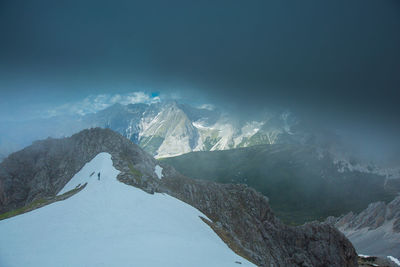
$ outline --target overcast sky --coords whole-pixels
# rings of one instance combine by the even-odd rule
[[[0,118],[19,116],[56,105],[80,101],[90,95],[107,94],[123,94],[136,91],[166,95],[172,93],[188,99],[201,99],[251,113],[267,106],[288,108],[324,119],[347,123],[355,121],[397,129],[400,112],[399,88],[400,80],[400,2],[395,0],[325,1],[269,1],[265,0],[189,1],[51,1],[32,1],[0,0]]]

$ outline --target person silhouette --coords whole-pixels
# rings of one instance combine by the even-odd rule
[[[100,180],[100,171],[98,174],[98,180]]]

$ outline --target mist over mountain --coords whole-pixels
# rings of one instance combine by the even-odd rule
[[[356,252],[346,238],[331,226],[309,221],[316,219],[321,221],[331,215],[348,220],[345,228],[338,228],[345,234],[356,230],[355,247],[366,249],[362,234],[367,232],[370,237],[394,232],[388,230],[395,217],[386,215],[397,210],[398,200],[389,204],[400,192],[400,48],[400,2],[395,0],[277,1],[222,0],[218,1],[152,0],[147,1],[61,0],[12,1],[4,0],[0,2],[0,193],[0,218],[11,216],[0,223],[0,232],[6,236],[2,245],[14,253],[26,243],[10,234],[16,229],[28,229],[13,223],[33,220],[48,230],[55,225],[76,224],[75,218],[88,219],[92,215],[105,223],[116,223],[105,215],[96,203],[104,201],[99,192],[111,200],[107,209],[114,209],[122,222],[153,216],[144,209],[136,209],[138,217],[130,217],[131,206],[115,197],[120,193],[134,203],[141,199],[158,211],[170,197],[147,196],[159,192],[181,200],[204,213],[184,212],[197,230],[207,232],[206,223],[226,242],[220,246],[213,233],[205,234],[207,244],[231,248],[218,250],[222,266],[236,264],[232,251],[257,265],[292,266],[357,266]],[[127,235],[137,235],[135,227],[116,228],[122,232],[106,232],[128,245],[116,250],[124,260],[126,247],[138,248]],[[78,171],[85,166],[108,173],[106,183],[91,181],[86,187],[78,182],[88,178],[88,173]],[[377,238],[378,242],[369,250],[373,255],[392,256],[386,238]],[[180,236],[179,228],[189,226],[176,218],[162,216],[156,219],[168,221],[168,230]],[[65,217],[65,212],[78,203],[75,198],[84,199],[85,216]],[[62,243],[64,236],[48,231],[43,246]],[[391,265],[387,262],[359,257],[359,264]],[[191,265],[175,261],[182,255],[165,255],[171,265]],[[68,184],[77,187],[61,195],[56,193]],[[52,225],[44,223],[41,218],[56,218],[60,221]],[[0,248],[0,265],[12,265],[13,256],[3,263]],[[84,265],[97,265],[99,257],[93,257]],[[171,164],[190,178],[180,175],[165,163]],[[269,204],[273,207],[284,224],[272,215]],[[151,256],[154,266],[162,265],[163,261]],[[284,223],[298,224],[306,222],[302,227],[287,227]],[[30,228],[20,238],[39,232]],[[210,216],[209,220],[197,220],[201,214]],[[173,199],[170,204],[177,208],[179,201]],[[131,185],[145,192],[129,190]],[[34,217],[35,211],[46,216]],[[137,167],[135,159],[145,164]],[[30,265],[24,261],[13,265]],[[367,208],[370,202],[380,203]],[[73,266],[77,262],[62,262]],[[369,227],[376,222],[377,228]]]
[[[0,8],[0,30],[3,37],[0,46],[0,121],[20,120],[39,115],[52,106],[61,106],[79,101],[89,95],[124,94],[137,91],[156,92],[162,97],[174,95],[193,105],[209,103],[246,120],[260,120],[256,116],[267,109],[288,109],[299,118],[310,118],[315,124],[341,131],[346,136],[348,146],[355,144],[360,154],[378,158],[397,158],[400,145],[397,137],[400,133],[398,118],[400,111],[398,103],[400,79],[398,73],[400,68],[399,3],[395,1],[335,1],[331,3],[312,1],[286,3],[257,1],[245,4],[241,1],[221,1],[217,3],[190,3],[178,0],[168,4],[159,0],[143,3],[124,1],[112,4],[106,1],[63,1],[57,4],[47,0],[20,5],[12,1],[2,1]]]
[[[3,158],[10,153],[30,144],[33,140],[51,137],[58,137],[69,136],[78,131],[86,128],[97,127],[110,128],[120,133],[158,158],[175,156],[193,151],[205,151],[222,150],[264,144],[298,144],[316,146],[333,154],[335,160],[354,161],[366,165],[379,166],[386,169],[395,169],[400,165],[395,154],[381,152],[386,151],[395,152],[395,147],[387,148],[388,140],[382,137],[377,139],[375,133],[363,132],[363,139],[359,137],[361,132],[351,134],[337,129],[328,123],[322,124],[310,117],[302,117],[288,109],[281,108],[260,110],[257,114],[250,116],[242,116],[216,105],[195,105],[178,100],[168,99],[161,99],[157,96],[150,97],[145,95],[136,100],[142,103],[129,100],[130,95],[108,97],[109,101],[99,100],[100,96],[65,106],[54,108],[46,112],[56,115],[48,117],[11,121],[4,121],[0,126],[0,154]],[[120,102],[110,101],[118,98]],[[125,104],[130,102],[134,104]]]

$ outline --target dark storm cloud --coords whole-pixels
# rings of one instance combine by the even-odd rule
[[[56,97],[105,92],[111,88],[152,87],[168,91],[176,90],[187,96],[208,95],[209,99],[248,111],[258,110],[267,106],[285,106],[310,114],[323,114],[339,120],[348,117],[372,118],[376,121],[387,120],[400,113],[398,94],[400,79],[400,2],[393,1],[181,1],[0,1],[0,85],[2,91],[10,90],[9,96],[40,94]]]

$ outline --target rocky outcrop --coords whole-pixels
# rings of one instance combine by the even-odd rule
[[[338,218],[330,217],[326,221],[334,225],[348,237],[353,243],[359,253],[363,254],[379,256],[393,256],[400,259],[400,196],[399,196],[387,204],[380,202],[371,203],[365,210],[358,214],[355,214],[351,212]]]
[[[267,198],[254,190],[243,185],[221,184],[187,178],[166,165],[162,165],[163,178],[159,179],[154,171],[158,162],[131,142],[113,131],[96,128],[84,131],[65,139],[52,139],[36,142],[33,145],[11,155],[0,164],[0,181],[3,194],[0,204],[1,213],[23,206],[38,198],[55,196],[73,176],[80,169],[100,152],[110,152],[115,167],[121,172],[118,177],[120,181],[142,189],[149,193],[167,193],[199,209],[211,220],[210,224],[215,231],[228,239],[237,249],[236,251],[260,266],[357,266],[357,256],[353,247],[344,235],[328,224],[311,223],[298,227],[290,227],[283,224],[275,217],[269,205]]]
[[[2,204],[7,202],[4,190],[3,184],[1,180],[0,181],[0,205],[2,205]]]
[[[30,146],[18,152],[12,154],[0,164],[0,182],[3,186],[3,200],[0,204],[0,212],[4,212],[13,209],[21,207],[29,203],[38,198],[54,196],[84,165],[98,154],[102,152],[107,152],[111,154],[115,163],[121,167],[119,162],[124,162],[124,166],[130,166],[141,173],[143,182],[155,176],[154,172],[147,171],[155,168],[156,163],[154,159],[131,142],[117,133],[107,129],[94,128],[96,129],[85,130],[69,138],[59,139],[48,139],[41,141],[36,141]],[[147,189],[146,184],[139,184],[143,189]]]
[[[238,244],[247,254],[251,260],[261,266],[356,266],[356,254],[350,242],[337,230],[326,224],[312,223],[297,227],[290,227],[283,224],[276,218],[270,208],[267,198],[254,190],[243,185],[226,185],[196,180],[192,181],[184,177],[163,179],[163,186],[167,188],[166,192],[196,207],[208,216],[216,225],[236,238]]]

